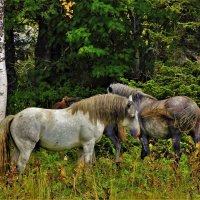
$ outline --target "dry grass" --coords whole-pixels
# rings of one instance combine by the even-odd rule
[[[115,165],[113,157],[105,153],[104,157],[98,157],[96,166],[90,166],[87,168],[75,164],[75,159],[70,156],[75,156],[75,152],[68,152],[68,161],[63,160],[64,153],[54,153],[43,150],[33,153],[30,161],[23,175],[16,176],[14,168],[8,173],[0,178],[0,199],[72,199],[76,200],[83,199],[112,199],[110,200],[126,199],[200,199],[199,193],[200,191],[199,185],[200,177],[199,173],[200,167],[199,156],[198,154],[189,156],[183,155],[179,166],[175,165],[172,159],[160,158],[162,159],[155,159],[153,155],[147,158],[143,162],[139,157],[139,147],[133,147],[131,151],[123,154],[123,161],[119,170]]]

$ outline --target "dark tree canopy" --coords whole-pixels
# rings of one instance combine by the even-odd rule
[[[61,0],[60,2],[56,0],[49,1],[43,0],[27,0],[23,1],[15,0],[8,0],[6,3],[6,53],[9,77],[13,77],[8,81],[11,85],[10,89],[14,92],[22,89],[39,87],[41,91],[57,90],[61,90],[64,94],[59,93],[58,97],[65,96],[67,91],[76,88],[72,95],[81,96],[85,91],[85,96],[91,95],[86,90],[94,89],[95,94],[100,86],[104,88],[111,82],[115,82],[126,79],[135,81],[137,83],[148,83],[148,81],[156,81],[157,74],[162,74],[162,66],[166,66],[168,70],[176,71],[185,67],[197,70],[192,75],[197,78],[199,67],[199,40],[200,36],[199,9],[199,1],[195,0],[162,1],[158,0],[151,1],[147,0],[142,1],[134,0],[127,1],[123,0],[118,1],[112,0],[83,0],[71,1]],[[82,87],[87,88],[83,93]],[[188,81],[192,84],[197,84],[192,81]],[[64,88],[69,88],[64,92]]]

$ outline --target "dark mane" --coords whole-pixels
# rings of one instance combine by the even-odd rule
[[[97,95],[80,101],[71,105],[67,110],[71,109],[72,113],[73,114],[79,112],[77,111],[82,111],[85,115],[85,113],[89,113],[89,116],[90,120],[96,123],[97,121],[98,120],[105,124],[114,123],[112,122],[117,122],[125,118],[127,105],[129,101],[126,97],[124,97],[112,94],[106,94],[102,95]]]

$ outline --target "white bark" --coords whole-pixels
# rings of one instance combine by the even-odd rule
[[[5,50],[4,33],[4,20],[3,22],[4,16],[4,0],[0,0],[0,121],[2,121],[5,117],[6,113],[7,99],[7,75],[6,71],[5,56]]]

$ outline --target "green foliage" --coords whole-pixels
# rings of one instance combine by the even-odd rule
[[[72,30],[68,32],[67,37],[67,41],[69,41],[71,51],[68,55],[70,61],[73,56],[74,59],[78,57],[79,58],[75,64],[75,68],[79,69],[80,67],[88,73],[92,73],[92,77],[112,77],[114,81],[114,79],[119,79],[119,77],[124,75],[130,67],[130,61],[133,54],[133,50],[131,48],[131,43],[125,42],[129,29],[125,27],[121,12],[125,12],[120,1],[119,3],[112,1],[111,2],[105,1],[96,1],[91,2],[87,2],[88,6],[83,6],[86,2],[84,1],[80,1],[76,2],[76,6],[74,8],[74,16],[72,20]],[[73,54],[75,50],[77,53]],[[80,22],[80,18],[82,19]]]
[[[196,101],[199,106],[200,104],[199,95],[200,91],[200,87],[199,85],[200,81],[199,77],[200,69],[200,65],[198,62],[194,63],[190,62],[185,63],[185,65],[181,67],[177,66],[168,66],[160,62],[156,64],[156,70],[154,75],[151,80],[148,81],[144,83],[141,82],[129,81],[127,79],[121,78],[122,82],[129,85],[133,87],[141,88],[144,92],[153,96],[159,99],[163,99],[174,96],[187,96],[191,98],[195,101]]]
[[[65,11],[60,2],[55,0],[51,1],[42,0],[36,1],[7,0],[6,3],[6,33],[12,30],[20,35],[25,33],[29,39],[30,35],[25,28],[26,25],[30,26],[35,30],[39,29],[41,34],[46,35],[42,39],[38,37],[37,46],[36,43],[37,34],[30,40],[26,42],[31,45],[30,52],[36,46],[36,52],[38,52],[38,44],[43,43],[40,47],[45,46],[45,48],[40,50],[42,55],[36,58],[36,73],[35,78],[40,82],[47,82],[51,85],[58,84],[62,84],[67,79],[75,83],[79,82],[83,86],[89,86],[94,87],[101,86],[105,87],[108,83],[109,77],[111,82],[118,81],[122,77],[144,81],[151,79],[156,67],[154,61],[160,61],[164,63],[168,66],[181,66],[187,63],[188,59],[193,61],[199,57],[195,52],[199,50],[198,35],[198,30],[199,26],[198,17],[198,5],[197,0],[159,1],[136,1],[132,0],[128,1],[101,0],[89,1],[83,0],[74,2],[77,3],[72,7],[73,13],[73,18],[67,17]],[[25,59],[19,56],[28,53],[27,49],[21,48],[19,43],[16,43],[17,58]],[[139,61],[136,57],[136,52],[139,52]],[[103,81],[95,82],[96,78]],[[41,27],[41,22],[44,27]],[[168,90],[166,93],[170,94]]]
[[[33,87],[32,87],[27,84],[26,88],[17,87],[19,88],[12,94],[8,97],[8,101],[7,112],[9,114],[13,114],[18,112],[28,107],[37,107],[48,108],[52,108],[52,105],[59,101],[65,96],[78,97],[82,97],[84,98],[92,96],[101,93],[105,93],[105,90],[101,88],[92,89],[88,88],[84,88],[80,86],[76,86],[74,87],[68,82],[67,82],[61,86],[52,87],[49,85],[45,83],[41,83],[37,88]]]

